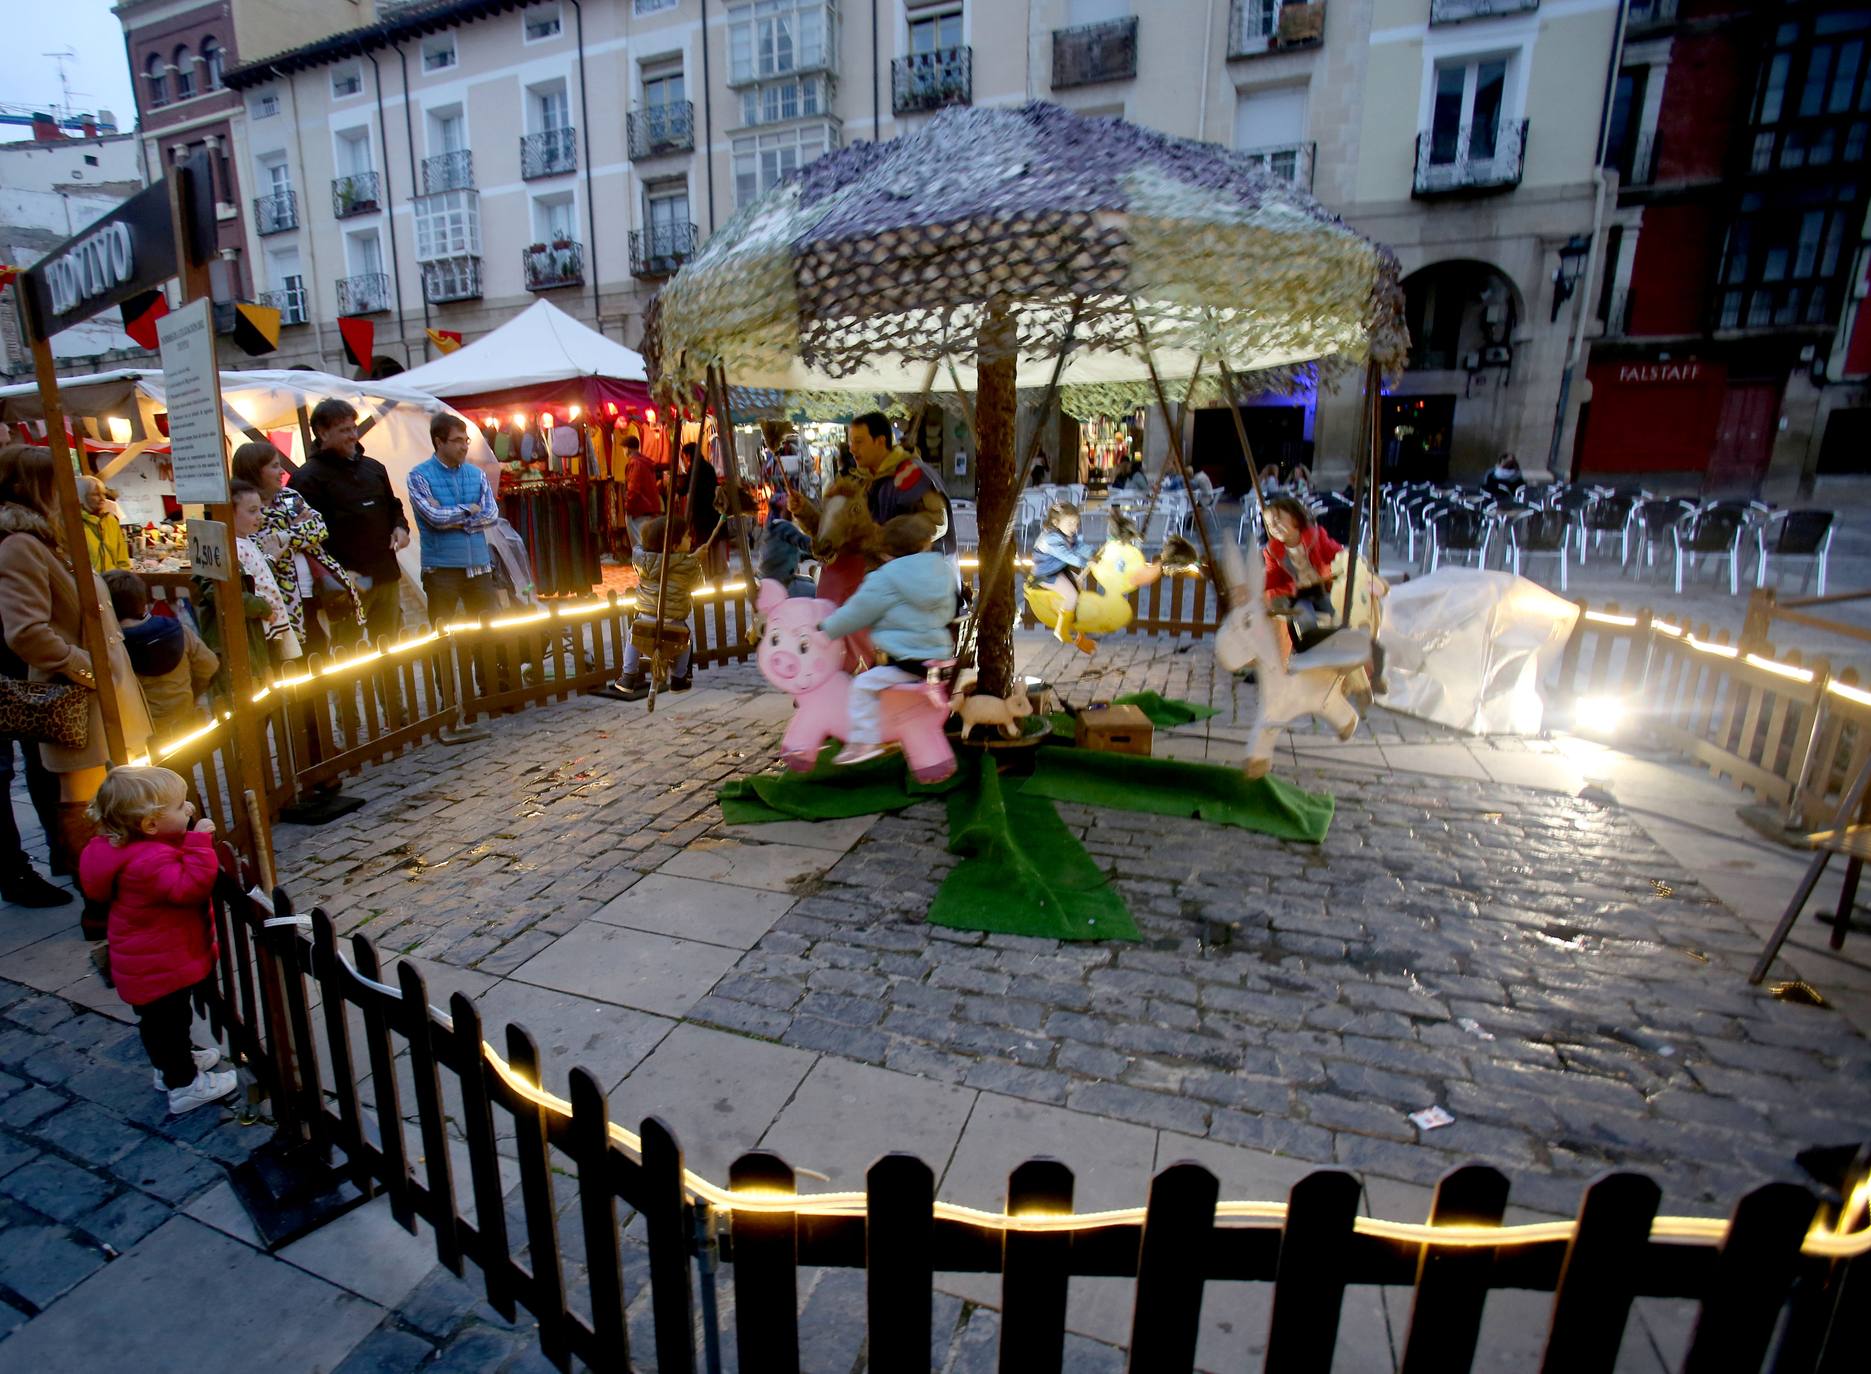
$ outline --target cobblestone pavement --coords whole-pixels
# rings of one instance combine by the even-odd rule
[[[1146,939],[1140,945],[1077,945],[931,929],[922,915],[949,864],[942,806],[823,826],[724,827],[713,787],[769,765],[790,705],[738,665],[646,710],[590,697],[492,722],[487,741],[421,749],[346,784],[369,805],[337,825],[277,831],[282,880],[295,897],[420,967],[437,1004],[458,988],[476,997],[490,1028],[515,1020],[538,1035],[549,1085],[578,1063],[599,1071],[618,1121],[663,1114],[710,1177],[757,1143],[848,1188],[882,1149],[913,1148],[936,1168],[942,1197],[993,1207],[1011,1165],[1043,1151],[1069,1158],[1084,1208],[1137,1204],[1152,1170],[1192,1157],[1217,1171],[1226,1197],[1277,1197],[1309,1168],[1330,1163],[1361,1175],[1369,1213],[1420,1218],[1435,1177],[1469,1159],[1503,1167],[1525,1214],[1573,1213],[1583,1181],[1611,1164],[1653,1171],[1671,1210],[1716,1214],[1763,1177],[1792,1177],[1796,1149],[1871,1137],[1871,1047],[1843,1013],[1777,1003],[1742,980],[1760,936],[1651,837],[1652,820],[1567,776],[1563,741],[1452,742],[1442,730],[1378,712],[1351,745],[1301,731],[1282,756],[1285,775],[1336,794],[1340,810],[1325,845],[1307,847],[1193,822],[1061,805],[1059,812],[1129,899]],[[354,1374],[373,1370],[543,1370],[527,1323],[506,1324],[374,1202],[273,1259],[258,1252],[220,1171],[255,1135],[221,1112],[165,1123],[122,1007],[94,981],[66,913],[8,916],[0,963],[0,1322],[21,1323],[14,1350],[47,1348],[130,1291],[139,1266],[222,1244],[240,1284],[272,1283]],[[1091,660],[1036,636],[1021,638],[1022,665],[1079,702],[1146,687],[1216,704],[1216,720],[1158,736],[1158,754],[1234,762],[1252,695],[1216,685],[1208,646],[1139,638],[1107,645]],[[800,1277],[808,1368],[849,1371],[862,1365],[862,1276],[824,1270]],[[937,1307],[935,1368],[954,1374],[992,1367],[995,1286],[949,1275]],[[1102,1280],[1074,1285],[1072,1369],[1122,1368],[1130,1285]],[[1391,1367],[1409,1295],[1348,1304],[1344,1342],[1354,1368]],[[1545,1306],[1494,1298],[1483,1365],[1530,1368]],[[1265,1311],[1222,1306],[1217,1293],[1198,1364],[1214,1371],[1256,1359]],[[1669,1367],[1687,1331],[1679,1304],[1643,1306],[1620,1368]],[[626,1218],[634,1351],[650,1339],[635,1219]],[[572,1301],[585,1303],[575,1202],[561,1194]],[[1405,1115],[1437,1102],[1456,1124],[1420,1134]],[[253,1331],[241,1348],[249,1359],[282,1333]]]

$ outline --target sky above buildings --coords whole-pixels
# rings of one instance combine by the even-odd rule
[[[122,29],[112,10],[113,0],[24,0],[8,6],[6,33],[10,55],[4,75],[0,75],[0,103],[46,109],[62,100],[58,61],[43,54],[72,51],[77,55],[64,64],[74,110],[88,112],[103,108],[113,111],[121,128],[128,130],[135,122],[135,106]]]

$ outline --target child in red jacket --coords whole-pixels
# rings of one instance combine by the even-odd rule
[[[234,1071],[211,1072],[221,1055],[215,1049],[194,1049],[190,1037],[194,1001],[213,969],[218,950],[208,901],[218,871],[211,821],[195,821],[182,776],[161,767],[119,767],[107,774],[87,812],[99,831],[80,854],[79,877],[85,895],[109,908],[108,938],[112,975],[118,992],[137,1014],[141,1040],[155,1070],[157,1090],[166,1090],[172,1116],[227,1097],[239,1083]]]
[[[1284,663],[1294,648],[1304,650],[1320,643],[1338,627],[1331,597],[1333,563],[1344,548],[1315,521],[1305,504],[1293,498],[1279,497],[1265,502],[1265,593],[1271,611],[1291,615],[1291,639],[1280,639]],[[1383,694],[1384,655],[1373,637],[1372,690]],[[1381,598],[1388,586],[1371,573],[1371,589]]]

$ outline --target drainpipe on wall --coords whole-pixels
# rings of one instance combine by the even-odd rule
[[[383,172],[385,211],[389,226],[391,274],[394,286],[398,328],[406,366],[412,365],[401,291],[400,266],[395,223],[394,198],[390,180],[387,136],[382,95],[380,67],[373,53],[363,49],[363,55],[371,61],[379,122],[378,134],[385,153]],[[426,314],[426,289],[423,290]]]
[[[1628,3],[1618,5],[1603,98],[1593,169],[1595,196],[1588,252],[1579,294],[1575,296],[1565,362],[1561,378],[1549,450],[1547,469],[1552,480],[1558,480],[1561,443],[1574,375],[1582,353],[1585,323],[1584,294],[1592,290],[1600,255],[1607,188],[1607,180],[1603,166],[1608,139],[1609,121],[1625,41]]]
[[[704,161],[707,186],[708,222],[709,235],[714,232],[716,225],[715,179],[713,165],[712,111],[712,84],[710,74],[708,11],[707,0],[701,0],[701,20],[699,33],[702,61],[704,120]]]
[[[293,77],[281,72],[275,65],[269,69],[286,89],[292,104],[292,120],[295,152],[301,177],[306,174],[304,151],[303,127],[297,117],[296,83]],[[308,213],[304,240],[309,270],[308,277],[315,291],[319,280],[316,252],[317,235],[311,231]],[[312,296],[308,294],[307,314],[314,331],[316,357],[321,370],[325,370],[326,356],[323,346],[324,341],[323,324],[313,312]]]
[[[403,102],[405,106],[406,150],[411,175],[412,191],[412,206],[419,184],[414,149],[413,122],[407,61],[406,56],[400,44],[392,44],[393,49],[397,52],[402,73]],[[425,362],[431,360],[430,307],[425,286],[422,292],[424,334],[423,347]],[[386,146],[385,153],[388,162],[388,150]]]
[[[588,106],[585,54],[582,31],[582,7],[579,0],[571,0],[575,15],[575,38],[580,88],[580,117],[583,136],[588,228],[587,260],[590,272],[594,314],[593,327],[602,334],[601,293],[598,264],[595,216],[595,195],[591,148],[590,120]]]

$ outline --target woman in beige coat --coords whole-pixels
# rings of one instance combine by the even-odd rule
[[[0,630],[8,647],[26,663],[33,681],[67,680],[95,688],[92,660],[85,649],[73,563],[64,552],[51,453],[46,449],[15,445],[0,451]],[[46,768],[60,779],[59,835],[50,838],[62,848],[72,871],[76,871],[78,853],[94,834],[84,811],[104,777],[109,760],[99,701],[92,693],[87,743],[77,750],[43,742],[38,746]],[[106,587],[87,566],[85,573],[93,577],[109,644],[109,667],[115,687],[126,749],[132,758],[147,752],[151,731],[146,705],[128,659]]]

